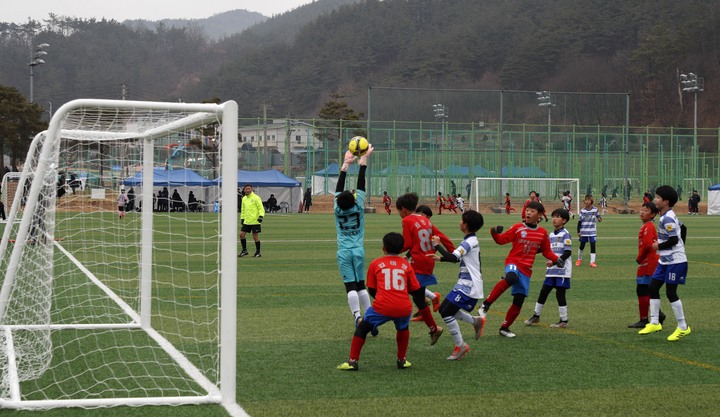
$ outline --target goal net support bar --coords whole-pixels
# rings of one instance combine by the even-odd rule
[[[237,103],[230,101],[219,104],[195,104],[81,99],[66,103],[53,115],[48,130],[37,135],[30,147],[0,244],[0,408],[28,409],[219,403],[233,416],[247,416],[236,402],[237,224]],[[168,143],[203,135],[206,126],[217,126],[220,133],[219,172],[227,180],[217,184],[221,213],[157,213],[155,201],[158,184],[153,175],[159,155]],[[100,175],[93,188],[111,197],[95,202],[87,192],[65,197],[64,175],[82,170]],[[125,191],[123,169],[143,172],[137,200],[140,207],[124,212],[114,198]],[[106,172],[114,173],[111,182],[102,176]],[[98,375],[109,375],[110,380],[98,381]]]

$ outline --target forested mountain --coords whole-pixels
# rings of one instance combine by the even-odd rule
[[[151,21],[139,19],[135,20],[127,20],[122,23],[133,28],[141,28],[153,30],[159,25],[166,27],[198,27],[209,39],[214,41],[239,33],[256,24],[268,19],[262,14],[245,10],[234,10],[217,14],[207,18],[189,19],[163,19],[159,21]]]
[[[0,25],[0,84],[14,86],[27,93],[30,44],[49,43],[46,64],[35,68],[35,94],[38,104],[56,106],[77,97],[120,98],[122,83],[126,84],[127,99],[196,101],[214,98],[238,100],[242,117],[256,117],[267,102],[272,116],[314,117],[331,95],[341,96],[359,111],[366,111],[368,86],[375,86],[603,92],[629,92],[632,102],[631,125],[692,125],[691,98],[679,92],[679,72],[694,71],[704,78],[705,91],[699,95],[699,126],[716,127],[720,122],[717,114],[720,66],[720,3],[703,0],[672,1],[566,0],[320,0],[257,24],[239,34],[214,42],[194,27],[131,28],[115,21],[61,20],[22,26]]]

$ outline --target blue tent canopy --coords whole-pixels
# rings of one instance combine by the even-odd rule
[[[463,166],[451,165],[440,171],[440,175],[448,175],[462,177],[467,177],[471,175],[470,167]],[[479,165],[475,165],[472,171],[472,175],[476,177],[480,176],[481,177],[489,176],[490,172],[483,167]]]
[[[388,167],[384,169],[379,172],[380,175],[406,175],[417,176],[417,175],[426,177],[433,176],[434,172],[430,169],[424,166],[419,167],[417,166],[399,166],[395,168],[393,167]]]
[[[512,167],[504,166],[501,171],[503,177],[520,178],[540,178],[547,177],[547,173],[544,171],[536,167]]]
[[[203,177],[189,169],[181,169],[167,170],[164,168],[153,168],[153,186],[160,186],[176,187],[181,186],[213,186],[217,184],[213,181]],[[122,185],[129,186],[142,186],[143,182],[143,171],[139,171],[134,175],[124,180]]]
[[[708,191],[720,191],[720,184],[716,184],[708,187]]]
[[[237,183],[239,187],[249,183],[256,187],[299,187],[302,185],[296,180],[286,176],[279,171],[274,169],[270,170],[254,171],[238,170],[237,177]],[[216,184],[222,184],[222,176],[216,180]]]

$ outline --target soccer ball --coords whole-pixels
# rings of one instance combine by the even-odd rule
[[[354,155],[359,157],[364,155],[368,150],[370,145],[366,138],[360,136],[356,136],[351,139],[348,145],[348,150]]]

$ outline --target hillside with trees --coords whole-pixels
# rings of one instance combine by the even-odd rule
[[[27,93],[31,45],[50,43],[46,64],[35,68],[35,101],[46,109],[79,97],[198,101],[213,98],[237,100],[243,117],[257,117],[266,104],[272,116],[315,117],[331,96],[343,97],[355,110],[366,112],[368,86],[422,87],[467,89],[630,93],[632,125],[688,126],[692,124],[692,97],[679,91],[679,73],[692,71],[703,77],[705,91],[699,95],[699,126],[714,127],[720,123],[717,113],[720,66],[720,3],[697,0],[676,1],[562,0],[543,2],[528,0],[320,0],[254,25],[240,33],[214,41],[195,26],[130,27],[117,21],[68,19],[52,16],[46,21],[22,25],[0,24],[0,83]]]

